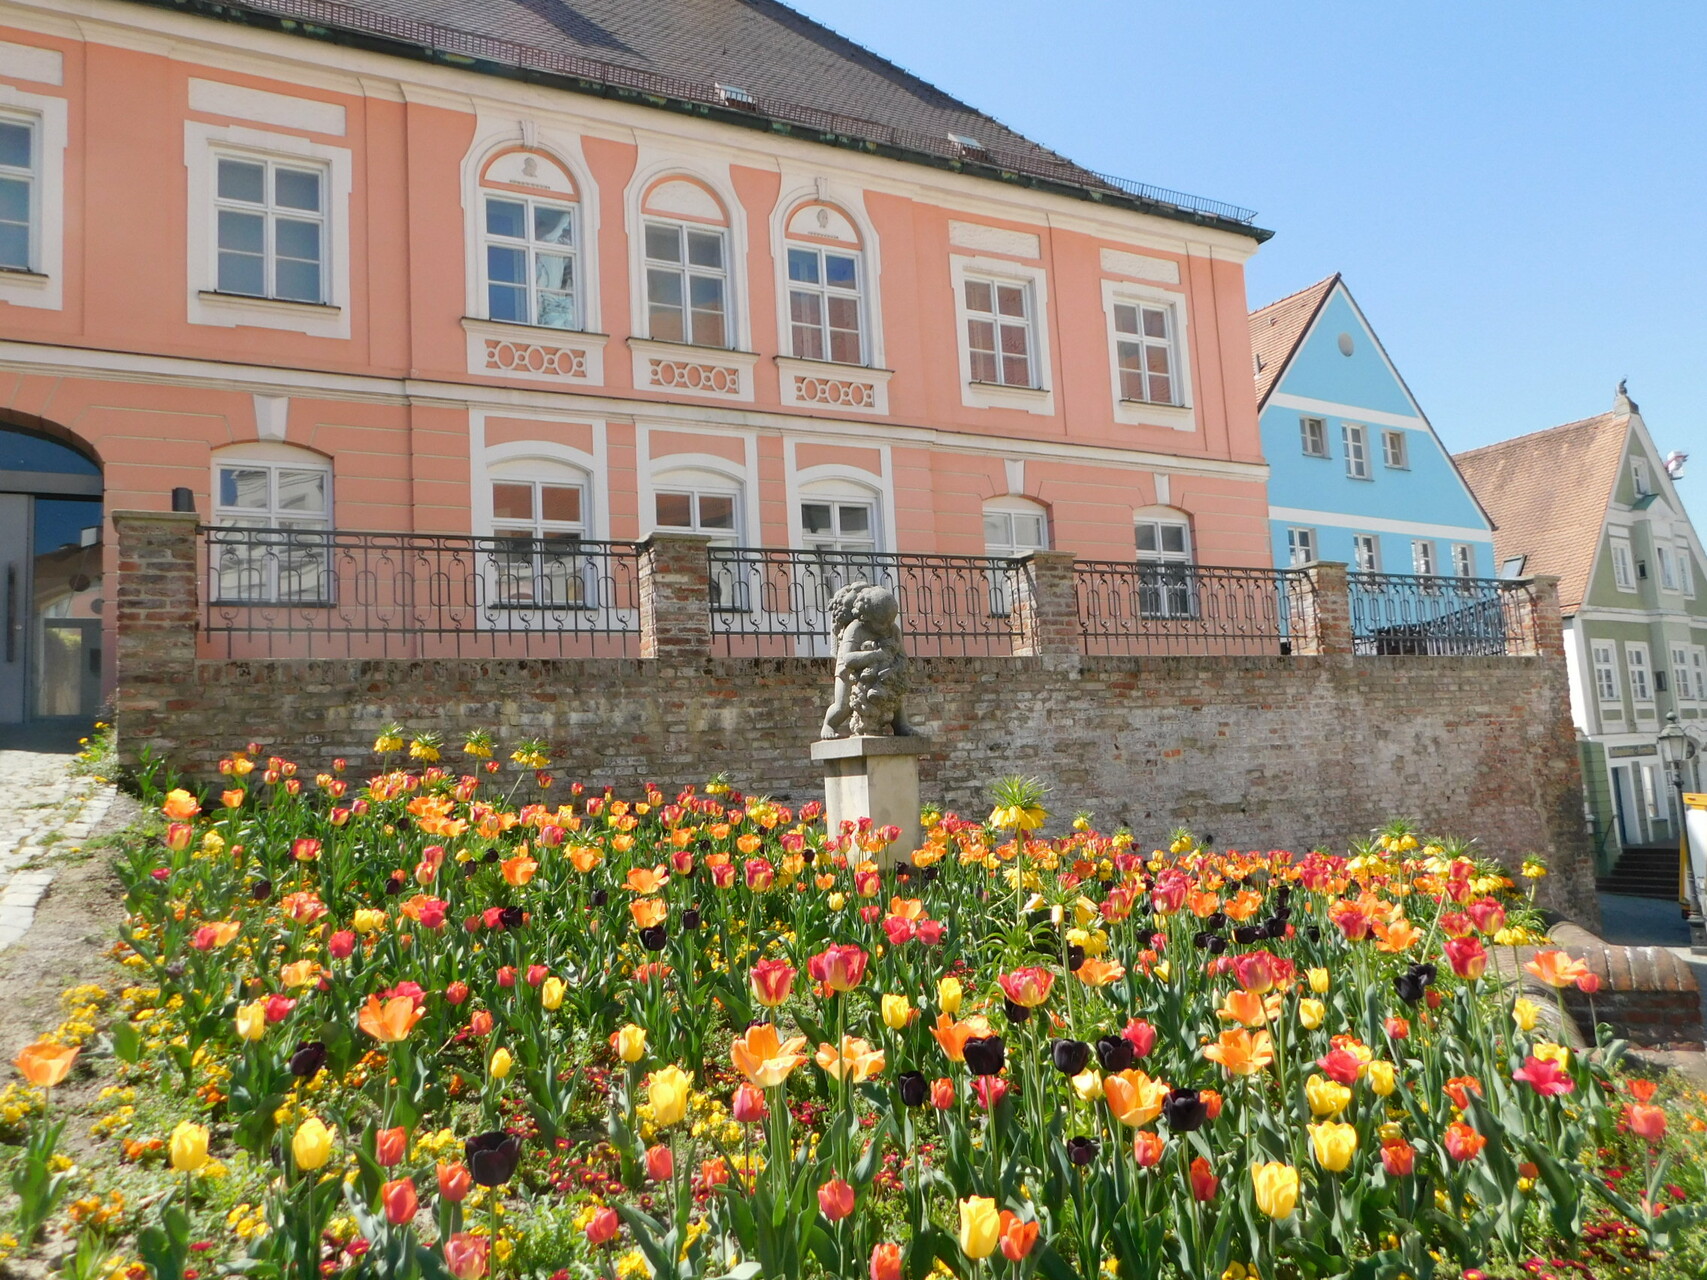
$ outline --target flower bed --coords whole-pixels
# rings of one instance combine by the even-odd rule
[[[741,1276],[1329,1277],[1607,1275],[1698,1260],[1700,1120],[1673,1126],[1649,1082],[1622,1076],[1618,1043],[1566,1049],[1555,1010],[1497,982],[1489,958],[1535,936],[1527,901],[1497,868],[1397,824],[1349,854],[1207,851],[1181,833],[1160,851],[1077,818],[1069,835],[1046,839],[1039,795],[1007,783],[986,822],[932,814],[927,845],[886,868],[888,831],[824,832],[815,804],[797,812],[726,788],[620,798],[554,782],[538,745],[521,744],[504,770],[484,735],[470,735],[463,770],[439,762],[440,744],[386,732],[374,776],[305,775],[253,746],[226,759],[218,787],[151,795],[165,827],[129,850],[123,958],[133,982],[108,1009],[113,1063],[93,1130],[123,1157],[112,1191],[84,1187],[71,1212],[83,1275]],[[55,1107],[15,1086],[0,1111],[19,1142],[12,1175],[24,1248],[73,1192]],[[103,993],[85,993],[66,1025],[18,1059],[28,1081],[52,1091],[92,1035]],[[1544,949],[1529,969],[1556,989],[1581,981],[1581,966]]]

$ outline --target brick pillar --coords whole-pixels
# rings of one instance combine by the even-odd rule
[[[1335,562],[1310,562],[1298,571],[1304,582],[1290,589],[1290,620],[1293,655],[1351,654],[1353,650],[1347,564]],[[1292,577],[1289,582],[1298,583],[1298,577]]]
[[[642,544],[639,571],[641,654],[643,658],[703,658],[710,653],[711,640],[708,547],[712,539],[704,535],[655,533]]]
[[[1013,630],[1014,656],[1056,656],[1081,654],[1083,642],[1074,575],[1075,555],[1061,551],[1033,551],[1020,562],[1015,573],[1010,620]]]
[[[1543,656],[1564,658],[1563,621],[1558,598],[1558,577],[1550,575],[1540,575],[1501,586],[1501,592],[1505,599],[1510,653],[1523,656]]]
[[[116,511],[112,514],[119,556],[115,612],[115,665],[114,720],[121,762],[134,766],[144,745],[167,750],[173,743],[171,713],[195,710],[196,654],[199,617],[197,515],[190,513]]]

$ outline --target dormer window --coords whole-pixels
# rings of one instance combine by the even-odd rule
[[[723,104],[738,109],[750,111],[757,111],[757,102],[752,94],[740,86],[718,83],[715,88]]]
[[[950,142],[954,143],[963,154],[977,156],[982,156],[986,150],[983,144],[977,139],[970,136],[951,132],[947,135]]]

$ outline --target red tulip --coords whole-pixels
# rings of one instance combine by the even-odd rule
[[[463,1232],[450,1236],[444,1243],[445,1264],[456,1280],[478,1280],[486,1274],[488,1252],[491,1242],[486,1238]]]
[[[1506,916],[1504,909],[1498,902],[1489,897],[1467,905],[1466,910],[1478,930],[1485,934],[1497,933],[1505,924]]]
[[[1574,1092],[1574,1082],[1558,1061],[1529,1056],[1518,1070],[1512,1073],[1512,1079],[1529,1084],[1536,1093],[1546,1098]]]
[[[1157,1040],[1156,1028],[1142,1019],[1134,1018],[1119,1033],[1132,1044],[1136,1057],[1141,1059],[1148,1055]]]
[[[193,836],[193,828],[190,823],[174,822],[168,825],[164,841],[166,847],[174,852],[182,852],[188,848]]]
[[[1363,1063],[1359,1058],[1348,1050],[1341,1048],[1336,1048],[1323,1057],[1317,1060],[1317,1064],[1329,1078],[1343,1085],[1349,1086],[1355,1083],[1361,1073]]]
[[[1244,990],[1261,995],[1272,989],[1275,981],[1274,957],[1265,950],[1240,955],[1234,959],[1234,968],[1237,980]]]
[[[484,1037],[492,1031],[494,1023],[492,1014],[486,1010],[477,1010],[470,1016],[470,1028],[471,1034],[477,1037]]]
[[[505,965],[499,968],[497,972],[497,980],[500,987],[507,988],[513,988],[516,982],[517,972],[514,966]]]
[[[379,1164],[388,1168],[400,1162],[406,1153],[408,1136],[406,1128],[401,1125],[378,1132],[376,1136],[376,1158]]]
[[[585,1236],[589,1243],[595,1246],[603,1245],[615,1237],[620,1228],[620,1218],[615,1210],[606,1206],[596,1210],[585,1228]]]
[[[775,879],[775,867],[765,858],[750,858],[744,864],[745,882],[748,888],[756,892],[765,892],[771,888]]]
[[[813,980],[827,985],[831,991],[837,993],[849,991],[858,986],[863,979],[869,959],[868,953],[855,944],[835,944],[809,959],[808,971]]]
[[[823,1184],[818,1190],[817,1194],[822,1214],[829,1222],[837,1222],[849,1216],[853,1211],[855,1203],[855,1192],[853,1187],[845,1181],[837,1177]]]
[[[657,1182],[667,1181],[673,1176],[674,1170],[673,1152],[667,1147],[659,1143],[647,1149],[645,1153],[645,1165],[647,1176],[650,1180]]]
[[[1385,1029],[1388,1036],[1394,1040],[1401,1040],[1408,1039],[1410,1032],[1410,1025],[1407,1019],[1394,1015],[1389,1015],[1385,1021]]]
[[[731,1105],[731,1115],[739,1124],[763,1122],[769,1115],[769,1110],[762,1090],[751,1084],[744,1083],[735,1090]]]
[[[313,861],[318,858],[321,850],[321,843],[318,839],[311,837],[298,837],[292,843],[292,855],[295,860],[303,862]]]
[[[973,1091],[986,1111],[992,1111],[1010,1091],[1011,1086],[1008,1081],[996,1076],[976,1076],[971,1083]]]
[[[955,1096],[954,1082],[950,1079],[945,1077],[934,1081],[931,1086],[931,1101],[934,1108],[940,1110],[946,1110],[954,1106]]]
[[[275,1024],[285,1019],[297,1005],[297,999],[279,994],[275,994],[268,997],[265,1004],[265,1013],[266,1021],[270,1024]]]
[[[1405,1140],[1400,1138],[1384,1142],[1381,1148],[1381,1157],[1385,1171],[1391,1177],[1409,1176],[1413,1170],[1417,1149]]]
[[[1135,1132],[1133,1149],[1135,1159],[1140,1167],[1153,1167],[1161,1160],[1166,1144],[1159,1134],[1153,1131],[1141,1129]]]
[[[1468,980],[1479,979],[1485,971],[1488,958],[1486,948],[1479,939],[1472,936],[1450,938],[1444,945],[1444,952],[1456,976]]]
[[[874,1246],[870,1259],[869,1270],[870,1280],[902,1280],[902,1253],[899,1244],[884,1242]]]
[[[765,959],[756,963],[750,973],[750,986],[755,999],[764,1007],[773,1008],[783,1003],[789,997],[797,970],[785,961],[778,959]]]
[[[1206,1202],[1214,1197],[1218,1188],[1219,1180],[1213,1173],[1207,1160],[1200,1156],[1194,1159],[1190,1167],[1189,1178],[1192,1194],[1197,1201]]]
[[[1004,1257],[1013,1262],[1019,1262],[1027,1256],[1035,1244],[1039,1233],[1039,1224],[1035,1221],[1021,1221],[1011,1210],[1002,1210],[999,1219],[998,1236],[1000,1249]]]
[[[453,1203],[459,1203],[467,1196],[473,1185],[472,1174],[464,1164],[450,1164],[438,1163],[436,1172],[440,1196]]]
[[[446,1001],[453,1006],[458,1006],[466,1000],[470,992],[467,983],[460,981],[454,981],[446,986],[444,993]]]
[[[1626,1126],[1631,1132],[1648,1141],[1657,1143],[1665,1136],[1667,1129],[1667,1116],[1662,1108],[1641,1102],[1625,1105],[1623,1118]]]
[[[354,932],[349,930],[340,930],[333,933],[328,940],[328,953],[334,959],[346,959],[352,954],[356,946],[357,938]]]
[[[1008,1000],[1017,1005],[1027,1008],[1039,1007],[1047,999],[1054,980],[1054,974],[1038,966],[1025,966],[1010,973],[999,975],[997,980]]]
[[[394,1225],[404,1225],[413,1221],[419,1208],[418,1196],[413,1180],[405,1178],[387,1182],[380,1189],[380,1200],[383,1205],[387,1220]]]
[[[1447,1127],[1444,1137],[1444,1144],[1448,1153],[1454,1160],[1462,1163],[1476,1157],[1486,1145],[1488,1139],[1470,1126],[1462,1122],[1455,1122]]]
[[[1602,980],[1598,974],[1590,971],[1580,976],[1577,980],[1577,988],[1585,994],[1592,995],[1598,993],[1602,985]]]

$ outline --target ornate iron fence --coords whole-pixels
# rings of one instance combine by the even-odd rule
[[[226,657],[520,657],[637,656],[640,632],[638,550],[633,544],[584,541],[570,537],[517,538],[203,526],[203,640]]]
[[[908,651],[915,656],[1006,656],[1014,651],[1011,618],[1019,562],[993,557],[744,548],[711,548],[711,625],[714,651],[734,656],[828,656],[831,652],[830,600],[840,587],[862,580],[887,586],[897,594]]]
[[[1406,656],[1498,656],[1532,647],[1533,638],[1521,634],[1531,624],[1532,610],[1527,608],[1529,584],[1494,579],[1353,572],[1348,575],[1350,612],[1354,652],[1363,655]]]
[[[1315,589],[1308,576],[1295,571],[1107,561],[1078,561],[1073,570],[1084,652],[1094,655],[1186,654],[1193,655],[1280,655],[1290,652],[1293,626],[1304,593]]]

